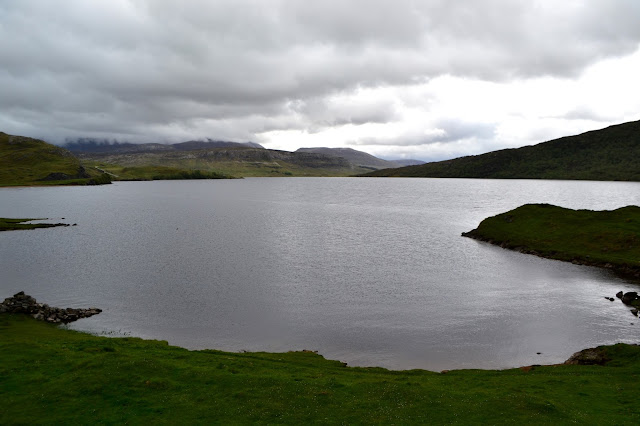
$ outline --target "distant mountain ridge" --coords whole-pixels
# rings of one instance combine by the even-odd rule
[[[341,157],[346,159],[356,166],[372,169],[376,169],[395,168],[409,165],[422,164],[425,162],[418,160],[407,159],[409,160],[385,160],[374,156],[365,152],[356,150],[351,148],[338,148],[317,147],[313,148],[300,148],[295,152],[310,152]]]
[[[140,148],[133,146],[106,147],[106,150],[76,152],[77,156],[84,161],[97,164],[101,168],[117,175],[123,171],[119,168],[162,167],[190,170],[200,170],[204,172],[219,172],[229,176],[241,177],[250,176],[349,176],[366,172],[371,169],[356,166],[343,157],[311,152],[292,152],[253,147],[241,144],[235,144],[228,147],[221,147],[217,143],[197,141],[171,145],[147,144]]]
[[[525,147],[495,151],[484,154],[413,166],[375,171],[362,176],[396,177],[488,178],[505,179],[535,179],[640,181],[640,121],[633,121],[573,136],[565,137]]]
[[[264,149],[262,145],[252,142],[248,142],[242,143],[238,142],[220,141],[209,139],[202,141],[193,140],[184,142],[171,144],[151,143],[136,144],[128,142],[109,141],[105,139],[85,138],[80,138],[72,140],[67,140],[63,147],[72,152],[79,153],[134,153],[151,152],[174,151],[187,151],[201,149],[230,148],[251,148]]]
[[[235,176],[347,176],[390,167],[401,167],[401,163],[381,159],[367,153],[349,148],[302,148],[293,152],[267,149],[260,145],[252,142],[242,143],[212,140],[200,141],[188,141],[180,143],[168,144],[151,143],[137,144],[87,138],[82,138],[68,142],[65,146],[83,160],[108,165],[116,165],[124,167],[170,167],[189,170],[220,171]],[[416,160],[408,160],[415,164]]]

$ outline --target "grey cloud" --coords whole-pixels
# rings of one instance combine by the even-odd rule
[[[489,139],[493,137],[495,132],[495,124],[487,123],[478,123],[453,119],[445,119],[436,122],[436,127],[440,130],[442,130],[442,134],[431,135],[425,139],[427,143],[440,142],[449,142],[462,140],[470,138],[483,139]]]
[[[290,0],[187,1],[147,0],[112,2],[11,0],[0,3],[0,76],[0,123],[12,131],[41,132],[34,136],[60,138],[73,135],[122,134],[136,138],[181,137],[185,135],[220,137],[235,134],[249,140],[265,129],[317,129],[329,126],[391,121],[395,113],[391,105],[332,106],[331,99],[341,93],[352,93],[363,87],[408,85],[443,74],[498,81],[541,75],[573,76],[598,59],[623,55],[637,49],[640,42],[640,6],[635,0],[595,0],[585,4],[573,3],[483,0],[455,1],[370,0],[306,2]],[[475,130],[483,138],[483,128],[462,128],[453,123],[442,126],[447,135],[441,142],[454,141]],[[307,107],[291,111],[291,101],[298,99]],[[403,144],[425,143],[415,134]],[[207,131],[224,133],[204,135]]]
[[[471,139],[479,142],[493,138],[495,131],[495,124],[487,123],[478,123],[454,119],[444,119],[436,121],[433,125],[426,127],[421,131],[412,131],[401,135],[397,135],[392,138],[363,138],[356,141],[352,141],[352,144],[358,146],[377,146],[375,145],[388,146],[411,147],[434,145],[451,144]]]
[[[355,101],[352,99],[342,100],[338,100],[326,98],[313,98],[308,100],[298,100],[291,103],[292,110],[303,117],[306,124],[314,132],[324,128],[349,124],[358,125],[369,123],[388,123],[398,117],[393,104],[385,100],[377,100],[364,103]]]
[[[615,121],[616,117],[607,116],[600,114],[596,112],[592,109],[587,106],[580,106],[571,110],[562,116],[561,118],[573,120],[586,120],[598,122],[606,122]]]

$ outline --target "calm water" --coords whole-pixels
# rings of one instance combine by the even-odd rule
[[[0,298],[22,290],[53,306],[102,307],[103,314],[74,323],[73,328],[111,335],[129,335],[165,340],[184,347],[259,351],[316,350],[324,356],[357,365],[404,369],[501,368],[563,361],[576,351],[593,345],[640,341],[640,323],[621,303],[604,300],[620,290],[639,289],[601,270],[523,255],[459,236],[485,218],[530,202],[545,202],[572,208],[612,209],[640,202],[640,184],[600,182],[333,178],[259,178],[229,181],[184,181],[128,182],[99,187],[0,188],[0,217],[45,217],[79,226],[0,233]]]

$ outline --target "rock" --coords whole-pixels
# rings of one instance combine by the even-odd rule
[[[66,323],[75,321],[81,318],[86,318],[101,312],[101,309],[95,308],[84,309],[68,308],[64,309],[51,307],[46,304],[37,303],[36,299],[30,296],[24,294],[24,292],[20,292],[15,294],[12,298],[7,298],[0,305],[0,313],[21,313],[30,315],[37,320],[41,320],[52,323]]]
[[[631,313],[637,317],[638,317],[639,310],[636,308],[634,308],[630,310]]]
[[[613,302],[615,299],[612,297],[605,297],[605,299],[606,299]]]
[[[606,355],[605,348],[589,348],[576,353],[571,356],[564,364],[575,365],[603,365],[610,360]]]
[[[638,293],[636,292],[627,292],[626,294],[625,292],[621,299],[623,303],[628,305],[630,304],[637,299],[638,299]]]
[[[617,298],[622,299],[624,293],[621,291],[619,291],[616,295]]]

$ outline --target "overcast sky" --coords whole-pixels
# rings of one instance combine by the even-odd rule
[[[176,142],[203,138],[257,142],[269,148],[293,151],[304,146],[352,147],[385,158],[443,159],[526,145],[640,118],[640,1],[636,0],[253,0],[166,1],[157,0],[0,0],[0,131],[35,137],[59,144],[67,138],[92,137],[135,142]]]

